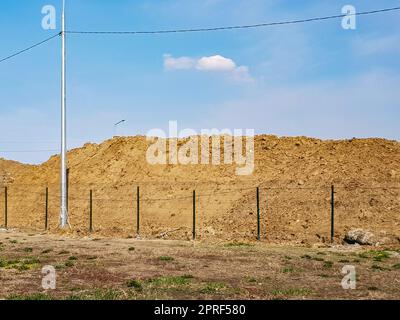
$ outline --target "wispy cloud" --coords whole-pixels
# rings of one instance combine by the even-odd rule
[[[169,71],[176,70],[195,70],[203,72],[217,72],[227,74],[228,78],[234,81],[241,82],[253,82],[254,80],[250,73],[248,66],[238,66],[235,61],[229,58],[219,55],[207,56],[199,58],[183,57],[172,57],[171,55],[165,54],[164,57],[164,66],[165,70]]]
[[[397,35],[390,35],[378,37],[363,37],[356,40],[354,46],[357,53],[364,55],[382,54],[393,53],[400,53],[400,36],[396,34]]]

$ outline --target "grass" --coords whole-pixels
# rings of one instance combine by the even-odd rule
[[[16,244],[19,242],[16,240],[10,240],[10,243],[12,244]]]
[[[71,256],[67,259],[70,261],[75,261],[79,259],[75,256]]]
[[[305,288],[300,288],[296,289],[275,290],[270,293],[275,296],[292,296],[290,297],[297,296],[307,296],[311,294],[313,292],[309,289]]]
[[[378,271],[385,271],[386,269],[378,265],[375,264],[371,266],[371,269]]]
[[[128,251],[135,251],[135,247],[130,247],[129,246]]]
[[[241,242],[229,242],[231,243],[226,243],[224,246],[228,248],[237,247],[251,247],[255,245],[253,244],[252,244]]]
[[[169,262],[174,260],[174,258],[169,256],[160,256],[158,259],[161,261]]]
[[[0,268],[7,269],[14,269],[20,271],[24,271],[33,269],[39,266],[40,260],[37,258],[26,258],[28,259],[17,260],[19,259],[9,260],[0,259]]]
[[[374,251],[373,254],[373,260],[377,262],[381,262],[386,260],[390,258],[390,254],[386,251]]]
[[[33,293],[35,294],[25,295],[18,295],[14,294],[7,297],[6,300],[30,300],[28,301],[37,300],[44,300],[48,301],[49,300],[53,300],[53,299],[50,295],[43,293]]]
[[[281,271],[284,273],[290,273],[294,272],[294,268],[290,266],[286,267]]]
[[[400,263],[396,264],[391,267],[396,270],[400,270]]]
[[[126,284],[128,288],[135,288],[133,289],[141,291],[143,288],[143,287],[142,283],[138,280],[134,279],[129,279],[131,280],[127,280]]]
[[[46,249],[42,251],[41,254],[47,254],[52,252],[54,250],[52,249]]]
[[[333,262],[331,261],[325,261],[323,267],[329,269],[327,268],[332,268],[333,264]]]
[[[390,253],[384,250],[370,250],[372,251],[363,252],[358,255],[360,258],[367,259],[371,259],[376,262],[383,262],[390,258]]]
[[[73,267],[75,265],[73,261],[69,260],[64,263],[58,264],[55,267],[56,270],[61,270],[67,268]]]
[[[324,259],[319,257],[313,257],[312,260],[321,262],[325,260]]]
[[[63,250],[58,253],[59,255],[63,255],[70,254],[70,252],[65,250]]]
[[[69,261],[65,262],[65,266],[68,267],[73,267],[74,265],[73,261],[67,260]]]
[[[154,286],[180,286],[185,285],[190,283],[190,279],[194,277],[190,275],[184,275],[182,276],[166,276],[149,279],[150,280],[146,281]]]
[[[227,285],[223,283],[219,282],[209,282],[211,283],[207,283],[206,285],[200,292],[204,294],[213,294],[218,293],[226,289],[227,287]]]
[[[66,300],[105,300],[109,301],[116,300],[120,300],[124,298],[122,291],[115,289],[110,288],[108,289],[96,289],[90,292],[87,292],[79,294],[71,295],[66,298]]]
[[[33,249],[28,247],[26,248],[24,248],[23,251],[29,253],[33,252]]]

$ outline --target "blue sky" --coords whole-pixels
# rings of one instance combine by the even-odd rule
[[[79,146],[86,142],[99,142],[114,135],[114,123],[122,119],[128,120],[116,132],[120,135],[144,134],[154,128],[167,129],[169,120],[177,120],[180,128],[255,129],[256,133],[289,136],[302,135],[327,139],[359,137],[381,137],[400,140],[400,61],[400,12],[358,17],[356,30],[343,30],[340,20],[257,29],[184,34],[120,36],[68,35],[68,144],[70,148]],[[145,30],[206,27],[266,22],[340,14],[343,5],[352,4],[360,11],[399,6],[400,1],[349,0],[345,1],[249,0],[121,0],[115,1],[67,0],[68,30]],[[55,40],[0,65],[0,157],[31,163],[40,163],[56,152],[42,152],[59,149],[60,112],[60,40]],[[50,4],[60,9],[61,0],[32,0],[28,1],[2,0],[0,4],[0,58],[56,33],[41,28],[42,6]],[[217,62],[209,57],[221,56]],[[10,152],[36,150],[41,152]]]

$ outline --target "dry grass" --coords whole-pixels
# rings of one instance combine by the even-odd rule
[[[52,235],[28,235],[21,233],[7,233],[1,232],[0,237],[1,248],[0,255],[0,298],[19,300],[23,299],[36,300],[61,299],[117,300],[124,299],[388,299],[399,299],[398,280],[400,276],[400,248],[386,248],[382,250],[365,248],[333,247],[317,248],[260,244],[241,244],[223,243],[217,244],[176,241],[154,241],[127,239],[70,239]],[[45,265],[54,265],[57,271],[57,289],[53,291],[45,291],[41,289],[41,267]],[[342,266],[351,264],[355,266],[357,271],[357,289],[348,291],[341,288]],[[134,246],[136,250],[128,250]]]

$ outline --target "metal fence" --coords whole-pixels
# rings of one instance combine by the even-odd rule
[[[70,185],[68,189],[68,203],[69,219],[71,230],[80,234],[98,234],[114,236],[151,238],[194,239],[253,240],[276,242],[288,241],[301,242],[317,241],[324,242],[340,241],[346,231],[352,228],[361,228],[381,233],[398,233],[400,229],[400,186],[335,185],[329,186],[320,186],[274,185],[270,182],[251,186],[244,184],[240,187],[227,184],[216,184],[212,187],[206,184],[178,183],[169,185],[149,182],[135,185],[112,186],[104,185]],[[40,186],[11,184],[0,189],[0,209],[3,213],[0,222],[6,228],[15,228],[36,231],[52,231],[58,229],[59,211],[59,185]]]

